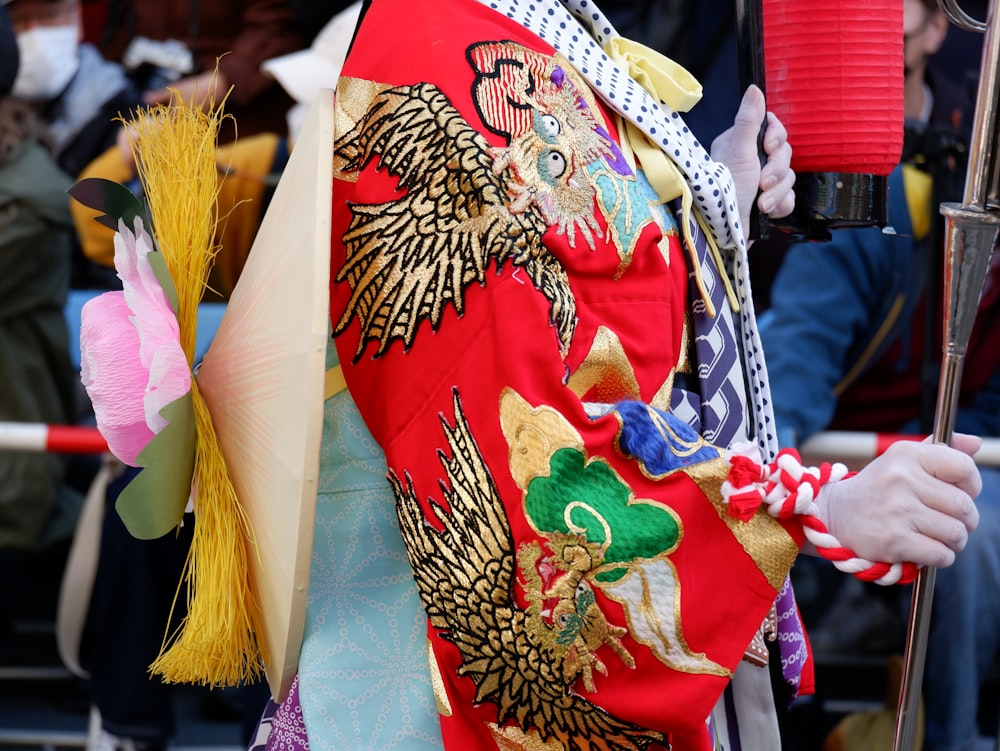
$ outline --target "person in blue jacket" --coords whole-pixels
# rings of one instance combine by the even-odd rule
[[[961,201],[963,111],[961,93],[926,71],[926,59],[941,44],[948,22],[933,0],[905,0],[907,141],[902,162],[889,177],[889,228],[838,230],[830,242],[791,246],[770,288],[770,307],[760,318],[780,440],[783,446],[797,446],[821,430],[875,431],[880,433],[926,435],[931,432],[941,358],[943,243],[938,205],[942,200]],[[975,747],[979,690],[995,662],[1000,636],[1000,469],[982,466],[983,490],[977,501],[981,516],[979,532],[950,569],[939,571],[933,606],[924,685],[927,751],[956,751]],[[955,431],[1000,437],[1000,339],[990,333],[1000,312],[1000,254],[994,253],[966,356]],[[881,635],[898,649],[903,633],[864,635],[869,643],[848,645],[849,616],[834,605],[827,621],[813,631],[815,649],[871,648]]]

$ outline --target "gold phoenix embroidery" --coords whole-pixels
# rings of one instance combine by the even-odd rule
[[[555,738],[551,738],[547,741],[542,741],[537,732],[533,730],[526,732],[514,726],[507,726],[502,728],[492,723],[487,724],[499,751],[565,751],[566,747]]]
[[[454,644],[462,659],[457,673],[472,680],[476,687],[475,703],[492,703],[496,708],[498,726],[515,723],[523,730],[535,729],[543,742],[552,738],[575,739],[575,743],[602,743],[609,749],[640,751],[653,742],[664,742],[664,735],[621,720],[569,691],[561,661],[535,639],[527,624],[527,613],[516,605],[512,591],[516,572],[511,530],[498,492],[466,422],[458,394],[454,396],[455,426],[441,420],[451,456],[441,455],[444,476],[442,495],[448,511],[435,504],[430,507],[431,524],[410,481],[391,472],[389,478],[396,496],[401,530],[418,588],[430,622],[443,639]]]
[[[374,98],[358,123],[335,140],[335,157],[338,174],[355,174],[373,160],[399,178],[400,198],[381,204],[350,204],[352,219],[343,239],[347,258],[335,281],[349,283],[353,293],[333,333],[339,336],[356,317],[362,329],[355,360],[369,342],[377,342],[376,357],[398,338],[407,349],[413,344],[419,324],[426,320],[436,329],[448,304],[463,313],[465,288],[474,283],[484,284],[488,265],[493,262],[498,272],[506,262],[524,269],[537,290],[550,302],[550,317],[563,352],[568,350],[576,324],[575,304],[565,270],[541,242],[548,225],[535,204],[512,206],[519,196],[510,169],[496,162],[497,155],[482,135],[470,126],[439,89],[427,83],[380,90],[366,89]],[[362,87],[341,81],[355,96]]]

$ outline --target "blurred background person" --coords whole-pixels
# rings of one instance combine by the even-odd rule
[[[831,242],[795,245],[788,250],[770,291],[770,308],[761,318],[761,333],[771,376],[776,420],[782,445],[795,446],[824,429],[919,435],[931,433],[942,349],[943,229],[938,207],[942,201],[960,201],[964,182],[966,131],[971,121],[971,104],[964,90],[928,62],[943,46],[950,22],[934,0],[904,0],[904,40],[906,133],[903,160],[889,178],[889,233],[875,228],[836,231]],[[1000,612],[1000,469],[982,466],[983,490],[977,501],[982,521],[954,566],[938,573],[923,689],[926,706],[926,751],[972,750],[978,741],[978,696],[998,652]],[[818,568],[803,562],[792,573],[817,655],[903,652],[907,598],[896,588],[883,589],[851,583],[836,593]],[[955,431],[1000,437],[1000,341],[991,329],[1000,311],[1000,255],[995,253],[966,358]]]
[[[293,52],[306,46],[297,30],[305,25],[294,13],[287,0],[223,0],[185,4],[164,4],[147,0],[111,0],[102,4],[103,13],[91,16],[100,19],[99,48],[111,60],[122,60],[125,72],[139,90],[141,103],[166,103],[174,90],[184,101],[218,103],[232,85],[225,107],[226,117],[220,132],[220,189],[218,199],[221,249],[209,280],[208,300],[225,300],[235,284],[268,201],[288,155],[287,112],[293,101],[273,77],[260,70],[263,60]],[[112,147],[94,154],[75,178],[99,177],[124,184],[138,194],[140,190],[128,132],[116,121]],[[113,232],[91,220],[97,213],[74,202],[72,210],[84,257],[105,269],[113,266]]]
[[[0,422],[69,423],[76,410],[75,374],[69,358],[69,335],[63,312],[69,286],[72,227],[66,194],[71,181],[55,164],[43,143],[44,129],[31,107],[8,94],[14,86],[19,54],[6,7],[0,7],[0,232]],[[16,655],[12,629],[16,609],[25,604],[21,596],[39,582],[38,558],[68,545],[82,497],[64,484],[65,461],[55,454],[0,451],[0,567],[5,585],[0,605],[0,657],[7,659]]]
[[[279,129],[250,135],[239,118],[235,118],[240,137],[237,141],[224,144],[219,150],[220,191],[218,198],[219,215],[227,218],[220,224],[218,238],[221,249],[211,273],[208,300],[226,300],[236,283],[261,219],[285,164],[298,128],[319,87],[333,87],[346,50],[342,48],[341,39],[344,34],[351,38],[361,4],[350,0],[315,2],[290,2],[293,24],[310,42],[297,45],[295,50],[261,61],[260,76],[282,90],[293,106],[285,110],[285,119]],[[80,178],[99,177],[124,184],[140,192],[128,132],[118,127],[116,144],[99,155],[78,174]],[[74,201],[71,208],[84,256],[105,268],[113,267],[113,232],[92,220],[98,213]],[[334,15],[350,7],[351,11],[334,23],[329,23]]]
[[[186,3],[165,3],[158,0],[109,0],[98,46],[105,58],[122,62],[143,91],[146,103],[167,101],[170,95],[167,86],[177,89],[186,101],[213,98],[218,102],[232,85],[225,111],[234,117],[240,137],[262,132],[284,133],[286,112],[292,101],[279,85],[260,70],[263,60],[299,49],[307,44],[298,31],[294,14],[288,0],[215,0]],[[228,126],[221,139],[228,142],[237,134]]]
[[[47,142],[58,165],[70,178],[76,179],[84,167],[106,149],[115,144],[120,125],[114,119],[121,114],[126,115],[141,103],[140,92],[120,64],[103,59],[95,46],[82,40],[83,31],[80,0],[5,0],[15,32],[22,64],[13,88],[13,96],[30,104],[44,125]],[[121,285],[112,270],[89,261],[80,251],[79,241],[73,242],[71,289],[116,289]]]
[[[13,91],[14,96],[33,104],[45,123],[52,141],[57,163],[69,175],[75,177],[90,160],[115,143],[118,126],[113,119],[120,114],[127,114],[140,100],[139,91],[121,65],[104,59],[95,46],[82,40],[83,33],[80,0],[7,0],[8,10],[16,32],[22,64]]]

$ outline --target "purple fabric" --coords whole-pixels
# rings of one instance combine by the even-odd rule
[[[298,675],[293,680],[289,693],[284,702],[279,705],[272,699],[268,701],[247,751],[309,751],[309,744],[300,701]]]
[[[274,714],[278,706],[273,700],[269,698],[255,729],[248,745],[248,751],[265,751],[270,734]]]
[[[735,322],[729,313],[729,305],[717,266],[709,259],[706,237],[701,231],[693,231],[696,253],[716,315],[710,316],[699,298],[700,292],[692,279],[689,292],[692,302],[692,320],[696,354],[699,392],[695,398],[679,393],[672,395],[673,407],[686,401],[697,409],[700,425],[694,425],[704,437],[717,445],[727,447],[748,437],[744,434],[746,417],[742,409],[732,409],[743,404],[746,389],[743,370],[739,362],[739,347]],[[790,579],[786,579],[776,601],[779,650],[781,657],[783,679],[790,689],[793,700],[797,696],[807,656],[807,649],[803,626],[800,620]],[[681,208],[675,207],[678,217]]]
[[[290,688],[288,696],[282,704],[278,706],[274,714],[271,731],[267,746],[267,751],[308,751],[309,744],[299,696],[299,682],[297,674]]]
[[[791,690],[791,698],[794,699],[799,693],[802,673],[808,658],[808,647],[790,579],[786,579],[776,602],[778,644],[783,678]]]

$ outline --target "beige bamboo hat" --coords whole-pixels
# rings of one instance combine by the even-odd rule
[[[262,609],[264,634],[258,635],[264,654],[265,673],[274,699],[284,700],[295,674],[303,633],[317,489],[323,414],[325,362],[328,333],[330,226],[333,153],[333,90],[324,88],[316,93],[311,109],[274,194],[216,334],[198,372],[198,384],[205,397],[238,498],[249,519],[257,543],[248,555],[255,598]]]

